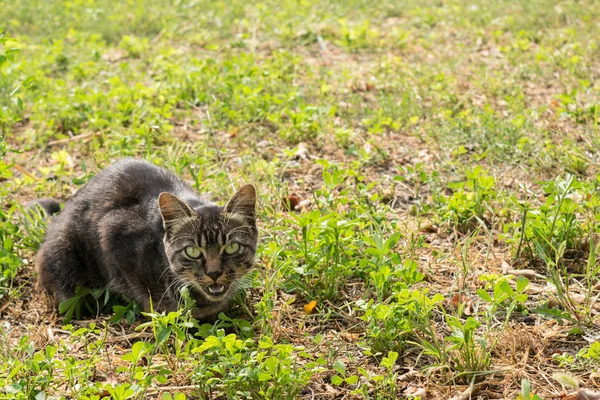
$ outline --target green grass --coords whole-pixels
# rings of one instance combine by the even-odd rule
[[[77,0],[68,2],[25,0],[1,3],[0,22],[0,399],[98,398],[190,398],[307,399],[331,396],[366,399],[408,398],[418,387],[438,398],[449,398],[471,386],[485,397],[528,398],[555,396],[569,385],[552,373],[561,372],[589,390],[599,389],[591,373],[600,367],[598,340],[599,312],[600,120],[600,10],[592,0],[434,1],[240,1]],[[199,192],[223,202],[243,182],[254,182],[260,195],[260,243],[258,261],[252,283],[215,325],[199,325],[186,306],[176,313],[141,315],[135,305],[116,305],[112,313],[65,322],[53,303],[34,290],[33,258],[45,230],[45,220],[21,214],[25,202],[40,197],[68,198],[87,180],[114,160],[127,156],[141,157],[179,173]],[[302,210],[289,212],[284,205],[292,194],[303,200]],[[112,304],[104,293],[86,301],[110,309]],[[62,309],[74,313],[86,304],[74,300]],[[311,314],[303,306],[317,302]]]

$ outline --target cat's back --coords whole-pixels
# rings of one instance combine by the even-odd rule
[[[124,226],[128,223],[139,226],[144,225],[154,230],[161,229],[162,225],[158,208],[158,196],[161,192],[180,193],[193,193],[189,187],[179,178],[174,174],[147,161],[134,159],[121,159],[102,170],[91,179],[81,188],[75,194],[65,205],[64,209],[52,222],[49,227],[51,233],[67,231],[86,236],[99,234],[98,229],[101,224],[110,227]]]
[[[107,167],[90,180],[84,187],[77,192],[73,199],[77,202],[86,201],[101,207],[125,207],[151,199],[155,202],[160,192],[170,192],[175,193],[189,190],[184,182],[174,174],[147,161],[134,159],[122,159]]]

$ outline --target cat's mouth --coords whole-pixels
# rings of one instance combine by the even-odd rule
[[[208,293],[214,296],[219,296],[225,293],[227,288],[227,286],[223,284],[215,283],[212,284],[205,287],[205,288]]]

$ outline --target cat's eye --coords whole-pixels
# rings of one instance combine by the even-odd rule
[[[201,252],[200,248],[193,246],[189,246],[185,248],[185,254],[189,257],[193,259],[197,259],[198,258],[201,256]]]
[[[237,253],[240,249],[240,245],[237,243],[234,242],[230,244],[224,250],[226,254],[231,255]]]

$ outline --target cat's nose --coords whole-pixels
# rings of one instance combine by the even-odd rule
[[[206,275],[207,275],[211,278],[216,282],[219,277],[221,276],[222,272],[223,271],[210,271],[212,272],[207,272]]]

